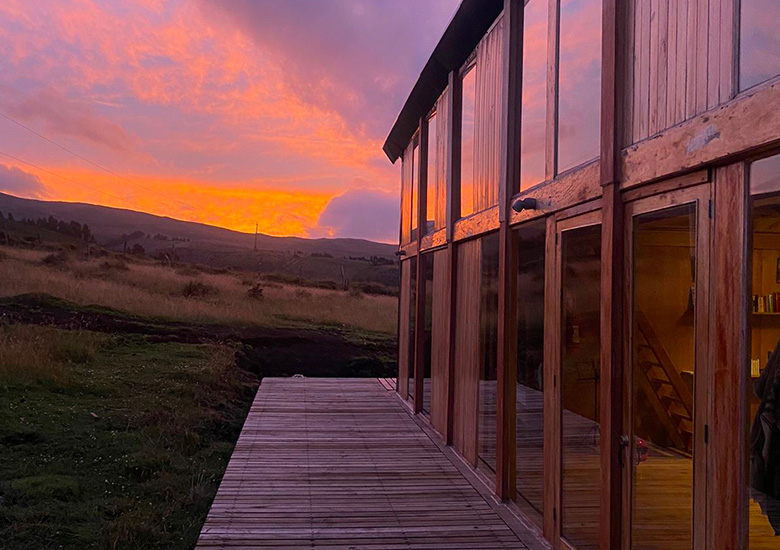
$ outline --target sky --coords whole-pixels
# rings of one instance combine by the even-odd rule
[[[2,0],[0,10],[0,191],[23,197],[104,204],[247,231],[286,236],[321,237],[355,237],[388,242],[398,242],[400,162],[392,166],[380,148],[412,86],[457,7],[459,0],[40,0]]]

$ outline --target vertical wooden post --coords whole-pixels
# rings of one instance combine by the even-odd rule
[[[502,112],[499,190],[499,282],[497,376],[497,443],[496,492],[500,499],[511,499],[515,498],[516,448],[517,320],[517,266],[515,244],[509,222],[510,203],[513,195],[519,190],[520,172],[519,160],[521,128],[523,18],[524,4],[523,0],[504,0],[503,73]]]
[[[600,179],[602,186],[602,240],[600,305],[600,393],[603,397],[600,404],[599,418],[601,429],[601,455],[600,548],[620,548],[622,533],[622,493],[621,438],[623,426],[622,380],[624,335],[622,318],[624,289],[624,209],[619,187],[619,152],[622,140],[625,102],[623,95],[627,83],[625,58],[628,54],[627,33],[627,4],[619,0],[603,0],[602,19],[602,73]]]
[[[447,444],[453,444],[453,427],[455,380],[455,352],[454,354],[456,322],[455,300],[456,296],[456,250],[453,240],[454,224],[458,217],[460,206],[461,124],[462,92],[459,76],[456,70],[449,73],[448,85],[449,93],[446,107],[448,124],[447,132],[448,140],[445,181],[446,189],[446,211],[445,215],[446,223],[445,232],[448,251],[447,257],[448,267],[448,286],[450,326],[448,353],[447,422],[446,439]]]
[[[558,107],[558,79],[559,37],[560,19],[559,21],[560,0],[549,0],[548,15],[548,36],[546,105],[545,160],[545,179],[549,181],[555,178],[557,171],[557,129]]]
[[[746,502],[747,470],[745,447],[747,423],[746,405],[748,364],[747,327],[749,264],[749,235],[748,222],[750,218],[748,187],[744,163],[740,163],[717,169],[715,175],[715,200],[711,273],[711,327],[712,405],[709,443],[710,465],[708,500],[711,506],[711,540],[707,546],[719,550],[733,549],[738,550],[746,547],[748,512]]]
[[[418,163],[414,168],[417,176],[416,181],[418,192],[418,211],[413,214],[417,216],[417,259],[416,272],[415,329],[414,344],[415,348],[413,372],[414,376],[414,386],[413,390],[414,399],[413,408],[415,413],[422,412],[424,386],[422,377],[424,369],[425,353],[425,319],[426,289],[423,256],[421,252],[421,244],[425,229],[427,193],[427,152],[428,148],[427,139],[428,130],[427,125],[427,120],[424,116],[420,120],[418,128]]]

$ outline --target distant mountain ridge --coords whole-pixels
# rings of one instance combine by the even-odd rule
[[[150,237],[159,234],[172,238],[185,240],[184,247],[216,252],[227,247],[237,249],[253,249],[255,235],[201,223],[192,222],[125,209],[82,203],[73,203],[20,198],[0,192],[0,212],[6,215],[10,212],[16,219],[27,218],[53,217],[68,221],[72,220],[88,224],[99,244],[115,246],[123,241],[123,237],[141,231]],[[375,256],[393,258],[397,246],[362,239],[344,238],[326,238],[310,239],[298,237],[280,237],[257,234],[257,250],[310,254],[328,254],[341,257],[366,257]],[[159,248],[172,246],[166,240],[153,243]]]

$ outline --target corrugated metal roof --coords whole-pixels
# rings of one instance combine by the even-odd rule
[[[469,56],[503,9],[504,0],[463,0],[418,78],[414,86],[384,143],[383,150],[393,163],[399,158],[417,129],[420,119],[429,113],[436,101],[448,84],[448,76],[451,71],[459,69]]]

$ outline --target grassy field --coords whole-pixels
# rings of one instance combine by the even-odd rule
[[[303,288],[264,281],[246,273],[207,273],[191,267],[170,268],[150,261],[118,259],[114,257],[96,257],[88,259],[74,252],[67,254],[4,247],[0,246],[0,297],[31,293],[45,293],[83,305],[100,305],[150,317],[211,324],[231,324],[265,326],[291,326],[331,325],[391,335],[395,335],[397,319],[397,298],[334,290]],[[250,296],[249,290],[258,284],[263,296]],[[196,291],[185,295],[194,284]]]
[[[197,537],[257,385],[257,378],[234,365],[234,348],[229,346],[150,342],[143,337],[113,336],[82,331],[65,331],[47,327],[17,325],[0,327],[0,444],[3,450],[0,468],[0,546],[10,549],[51,548],[94,549],[101,548],[191,548]]]

